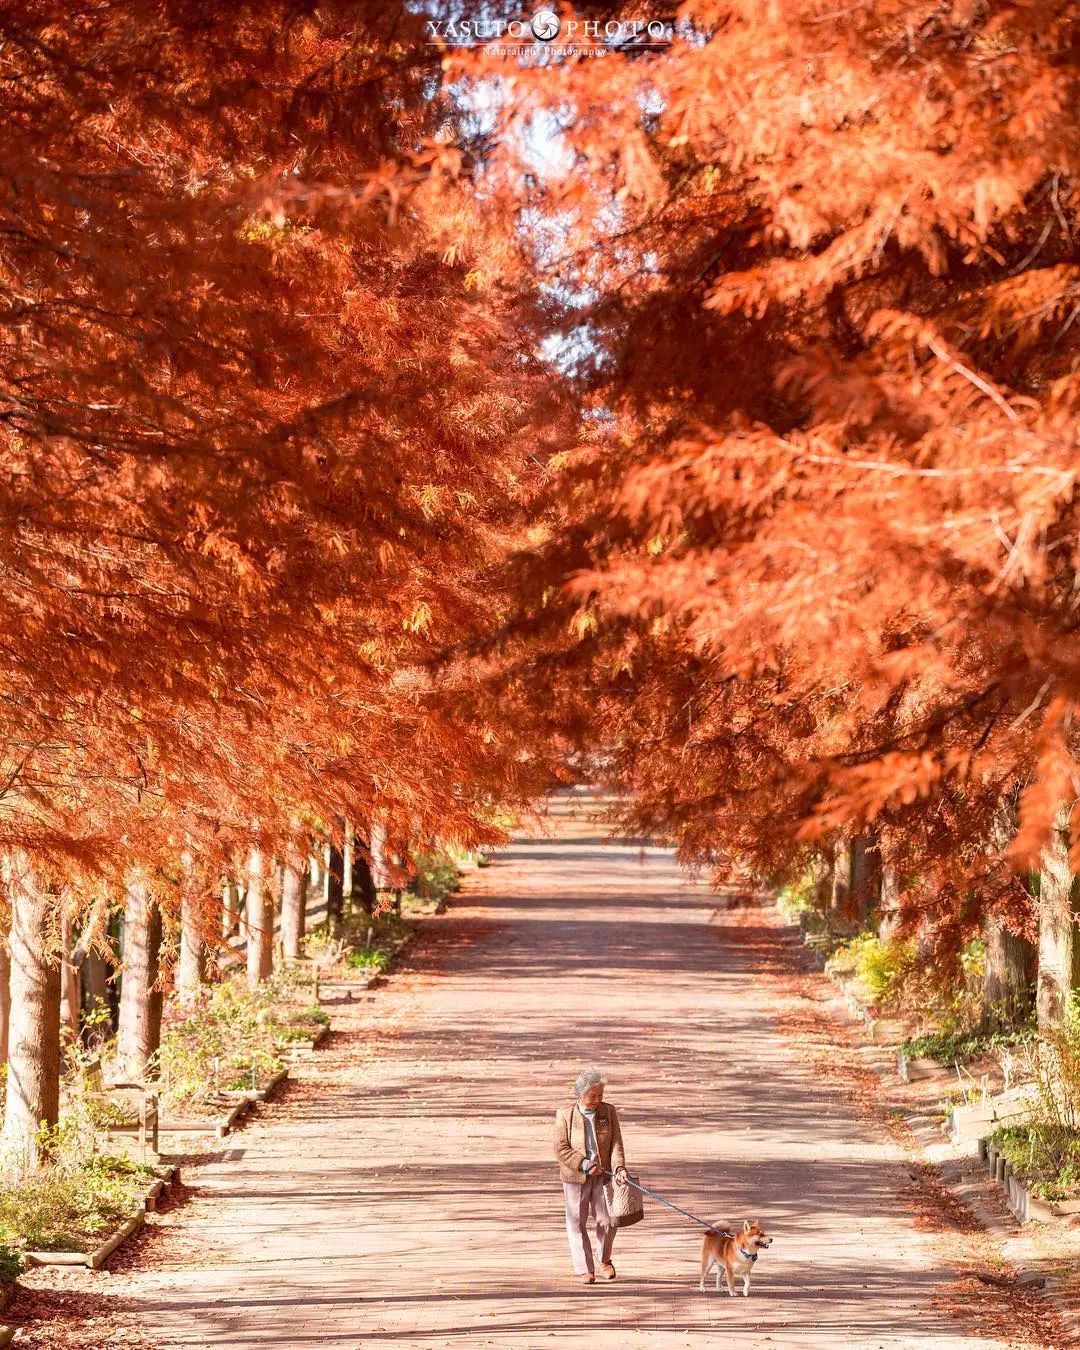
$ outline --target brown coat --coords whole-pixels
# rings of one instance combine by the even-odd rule
[[[563,1182],[582,1184],[586,1178],[581,1168],[586,1156],[585,1121],[576,1102],[557,1111],[555,1121],[555,1156],[559,1163],[560,1177]],[[596,1139],[601,1165],[608,1172],[626,1164],[620,1125],[615,1107],[609,1103],[601,1102],[596,1112]]]

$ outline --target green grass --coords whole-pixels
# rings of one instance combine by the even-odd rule
[[[329,1026],[330,1020],[329,1015],[319,1007],[314,1005],[305,1009],[299,1010],[275,1025],[275,1035],[278,1042],[288,1043],[312,1040],[321,1027]]]

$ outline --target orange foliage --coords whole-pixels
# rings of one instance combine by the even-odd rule
[[[440,156],[414,153],[446,115],[430,88],[439,60],[410,14],[372,4],[301,5],[265,0],[215,10],[193,2],[71,8],[45,2],[6,5],[0,59],[3,175],[0,190],[0,569],[0,782],[0,850],[25,845],[62,880],[121,875],[137,864],[173,870],[185,849],[212,875],[257,835],[265,848],[279,849],[296,822],[382,821],[392,851],[426,839],[491,840],[491,802],[524,795],[532,772],[489,724],[463,721],[449,706],[464,669],[431,670],[434,655],[485,626],[500,598],[488,575],[531,473],[525,429],[536,365],[507,322]]]
[[[550,282],[545,318],[559,319],[564,341],[550,343],[587,401],[580,447],[552,465],[543,547],[516,567],[523,615],[507,646],[519,663],[532,642],[544,726],[600,747],[603,776],[631,793],[625,823],[670,834],[695,862],[776,875],[800,866],[809,843],[879,829],[913,906],[933,902],[946,919],[972,891],[988,904],[1022,903],[992,842],[1003,799],[1024,786],[1013,863],[1035,860],[1062,796],[1077,796],[1075,708],[1080,694],[1077,594],[1080,273],[1075,265],[1080,147],[1075,128],[1079,38],[1074,6],[1054,4],[687,2],[669,48],[550,60],[517,72],[491,174],[549,224],[542,244],[523,239]],[[476,52],[455,58],[466,78],[490,82],[507,61]],[[548,172],[521,171],[540,125],[548,125]]]

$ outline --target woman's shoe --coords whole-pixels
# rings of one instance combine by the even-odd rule
[[[600,1270],[602,1277],[606,1280],[614,1280],[616,1277],[616,1272],[612,1263],[608,1262],[601,1265]]]
[[[587,1272],[579,1277],[579,1278],[582,1283],[587,1285],[595,1283],[595,1275],[591,1272]]]

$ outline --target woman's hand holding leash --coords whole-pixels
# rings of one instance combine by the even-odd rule
[[[621,1185],[628,1185],[626,1168],[621,1165],[612,1172],[607,1172],[606,1175],[611,1175],[616,1182]],[[592,1159],[587,1159],[584,1170],[587,1177],[593,1175],[593,1173],[602,1173],[606,1170],[601,1167],[599,1163]]]

